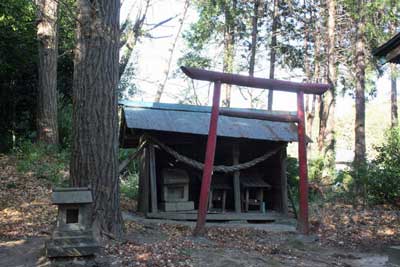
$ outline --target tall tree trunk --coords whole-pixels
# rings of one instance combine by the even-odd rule
[[[336,38],[335,34],[336,16],[336,0],[327,0],[328,12],[328,21],[327,25],[328,37],[327,76],[327,80],[331,87],[322,97],[320,104],[320,118],[319,137],[318,144],[320,153],[328,160],[329,167],[333,168],[335,163],[335,143],[334,120],[335,96],[335,89],[337,77],[336,72],[336,53],[335,48]]]
[[[355,118],[355,149],[354,164],[356,167],[360,167],[364,165],[365,161],[366,146],[365,141],[365,71],[366,67],[365,56],[366,58],[365,51],[365,24],[363,11],[364,7],[363,0],[358,0],[359,16],[356,22],[356,38],[355,61],[356,86],[355,99],[355,107],[356,111]]]
[[[50,144],[58,144],[57,104],[57,68],[58,46],[58,26],[57,22],[58,10],[58,0],[37,0],[38,13],[37,34],[39,54],[38,97],[37,122],[38,140]]]
[[[277,36],[276,38],[277,33],[278,19],[279,6],[279,2],[278,0],[274,0],[273,7],[272,27],[271,28],[272,35],[270,49],[270,64],[269,77],[270,79],[274,79],[275,75],[275,68],[276,54]],[[268,110],[272,110],[273,102],[273,90],[269,90],[268,95]]]
[[[165,87],[168,80],[171,68],[173,58],[177,42],[178,42],[183,26],[186,16],[190,2],[189,0],[186,0],[184,4],[183,13],[182,17],[180,20],[180,25],[179,23],[178,31],[175,37],[174,41],[170,50],[170,53],[167,65],[167,68],[165,72],[165,76],[163,82],[160,84],[155,97],[154,102],[160,102]]]
[[[398,115],[397,96],[397,80],[396,65],[392,64],[391,67],[391,127],[394,128],[398,126]]]
[[[73,98],[73,141],[70,171],[71,175],[71,182],[73,186],[91,186],[94,200],[93,209],[93,217],[96,234],[102,237],[104,233],[112,234],[118,237],[122,232],[122,221],[119,198],[120,194],[118,174],[118,128],[117,105],[117,86],[119,78],[119,18],[120,0],[99,0],[95,1],[79,0],[77,4],[78,20],[76,37],[77,41],[74,63]]]
[[[234,60],[235,50],[235,32],[236,26],[235,21],[235,17],[237,5],[237,0],[230,1],[225,1],[225,8],[224,12],[225,16],[225,21],[224,44],[223,68],[223,72],[233,73]],[[223,97],[222,104],[227,107],[230,107],[231,101],[231,84],[225,84],[225,96]]]

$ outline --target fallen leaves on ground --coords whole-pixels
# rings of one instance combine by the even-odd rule
[[[41,236],[48,233],[52,224],[56,218],[56,208],[50,204],[50,195],[51,193],[50,186],[30,173],[22,174],[16,171],[14,159],[0,154],[0,240],[11,240],[34,236]]]
[[[296,233],[273,233],[252,228],[216,227],[208,227],[203,237],[192,237],[192,228],[182,225],[145,222],[147,223],[127,222],[127,235],[132,234],[140,235],[150,228],[152,235],[156,235],[161,239],[147,242],[136,242],[132,240],[127,240],[123,242],[111,242],[106,247],[106,253],[116,261],[120,262],[122,266],[197,266],[195,258],[202,254],[208,264],[216,260],[215,257],[224,258],[226,254],[231,254],[243,264],[251,259],[263,262],[273,261],[281,266],[347,266],[342,260],[328,254],[322,255],[317,248],[317,252],[311,250],[301,241],[296,241]],[[312,245],[318,247],[316,243]]]
[[[191,228],[181,224],[126,222],[127,237],[130,235],[137,238],[128,238],[122,242],[108,242],[105,246],[106,253],[124,266],[193,266],[195,255],[203,251],[213,251],[217,256],[230,255],[246,258],[274,260],[284,266],[346,266],[342,259],[355,257],[341,253],[332,254],[329,246],[356,248],[373,248],[400,243],[400,215],[398,210],[392,210],[385,207],[376,207],[372,209],[355,209],[351,206],[335,204],[327,204],[317,209],[311,209],[311,220],[312,229],[320,238],[324,250],[331,254],[319,255],[320,251],[314,252],[301,242],[297,244],[293,234],[273,233],[249,228],[219,227],[209,227],[202,238],[193,237]],[[51,186],[47,181],[36,177],[31,173],[19,174],[15,167],[15,160],[11,157],[0,155],[0,240],[14,240],[29,237],[45,235],[49,233],[56,219],[56,207],[50,204]],[[124,208],[134,209],[125,199]],[[312,244],[318,249],[319,243]]]
[[[338,204],[332,204],[326,203],[321,207],[313,209],[311,220],[313,231],[319,235],[322,241],[337,246],[366,249],[372,248],[373,249],[382,248],[389,245],[396,244],[400,244],[400,211],[389,207],[381,207],[377,206],[372,208],[354,208],[350,205]]]
[[[195,247],[195,243],[188,238],[191,234],[189,227],[162,224],[158,224],[154,226],[159,231],[167,236],[167,239],[152,243],[144,243],[138,244],[133,241],[127,240],[124,242],[117,242],[111,243],[106,246],[106,252],[110,255],[119,258],[123,266],[191,266],[190,255],[183,253],[185,250]],[[133,233],[143,231],[146,226],[136,222],[126,222],[127,233]]]

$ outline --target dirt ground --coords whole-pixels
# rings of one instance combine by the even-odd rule
[[[391,210],[384,207],[371,210],[357,210],[341,205],[310,209],[313,234],[309,236],[302,236],[297,233],[294,226],[289,222],[285,224],[208,223],[206,234],[202,237],[192,237],[194,222],[180,222],[145,219],[130,212],[124,212],[126,233],[122,241],[111,240],[102,244],[102,254],[94,264],[98,266],[233,266],[391,266],[386,263],[388,259],[384,247],[395,244],[400,244],[400,215],[398,210]],[[15,159],[0,155],[0,267],[27,266],[51,266],[44,255],[44,242],[50,235],[55,224],[56,208],[50,204],[51,185],[43,179],[39,179],[32,173],[20,174],[15,170]],[[78,259],[71,266],[90,266]],[[129,209],[124,203],[124,210]]]
[[[204,237],[192,237],[191,232],[194,227],[194,222],[180,222],[161,220],[150,220],[129,214],[125,214],[125,219],[128,223],[128,233],[125,243],[109,247],[107,252],[124,266],[216,266],[220,267],[243,266],[381,266],[387,266],[388,257],[383,253],[364,252],[323,245],[316,235],[304,236],[297,233],[293,225],[281,224],[214,223],[208,223],[207,232]],[[136,252],[136,261],[132,262],[131,252]],[[129,252],[127,254],[117,255],[117,250]]]
[[[105,245],[105,253],[108,257],[108,266],[201,266],[224,267],[247,266],[352,266],[386,266],[388,258],[384,253],[361,252],[322,245],[316,236],[301,236],[287,225],[265,224],[209,224],[205,237],[192,237],[193,223],[155,220],[148,220],[137,216],[125,215],[128,230],[124,240],[120,242],[110,242]],[[43,248],[46,237],[29,237],[24,239],[0,242],[0,266],[50,266],[45,257]]]

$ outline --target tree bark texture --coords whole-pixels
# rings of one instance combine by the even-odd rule
[[[74,61],[73,102],[73,140],[71,164],[70,169],[72,186],[91,186],[94,200],[93,209],[93,217],[96,234],[102,236],[111,234],[117,237],[122,233],[122,220],[119,199],[120,195],[118,173],[118,128],[117,105],[117,86],[119,78],[119,18],[120,0],[79,0],[77,4],[78,20],[76,36],[77,42]]]
[[[328,66],[327,75],[327,80],[331,87],[321,98],[320,107],[320,122],[318,144],[319,150],[322,156],[328,160],[329,166],[333,168],[335,163],[335,135],[334,128],[335,90],[337,78],[336,69],[336,53],[335,49],[336,37],[335,33],[336,23],[336,0],[327,0],[328,12],[328,21],[327,25],[328,37],[328,43],[327,68]]]
[[[396,65],[392,64],[391,67],[391,127],[394,128],[398,126],[398,115],[397,96],[397,82]]]
[[[38,140],[48,144],[58,144],[59,139],[58,136],[57,111],[57,68],[58,46],[58,26],[57,22],[58,12],[58,0],[37,0],[36,2],[38,10],[37,33],[39,56],[39,62],[38,67],[39,71],[38,78],[38,96],[37,119]]]
[[[235,17],[237,5],[237,0],[233,0],[231,1],[225,1],[225,8],[224,12],[225,18],[224,44],[223,67],[223,72],[233,73],[233,69],[235,52],[235,30],[236,26],[235,21]],[[225,92],[225,96],[223,97],[222,104],[223,106],[230,107],[231,99],[231,90],[232,86],[229,84],[224,84]]]
[[[357,168],[357,166],[362,166],[365,162],[366,145],[365,140],[365,72],[366,68],[365,55],[365,24],[363,12],[364,7],[363,4],[363,0],[358,0],[359,16],[357,20],[356,27],[357,31],[356,36],[355,62],[356,76],[355,109],[356,109],[355,120],[355,147],[354,164]]]
[[[276,56],[277,36],[278,17],[279,7],[279,2],[278,0],[274,0],[273,7],[273,13],[271,30],[272,34],[271,42],[270,47],[270,64],[269,77],[270,79],[274,79],[275,75],[275,66]],[[268,105],[267,103],[268,110],[272,110],[273,102],[273,90],[269,90],[268,95]]]

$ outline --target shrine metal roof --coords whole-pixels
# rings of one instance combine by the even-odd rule
[[[146,102],[120,101],[123,111],[123,118],[124,128],[136,130],[147,130],[163,132],[171,132],[201,135],[208,135],[211,110],[210,106],[199,106],[179,104],[154,103]],[[297,141],[297,127],[295,123],[269,121],[253,119],[230,117],[219,115],[217,136],[226,137],[288,142]],[[249,111],[250,109],[228,108],[224,109],[239,111]],[[271,112],[271,111],[251,109],[252,112]],[[273,111],[272,113],[278,114],[283,112]]]

